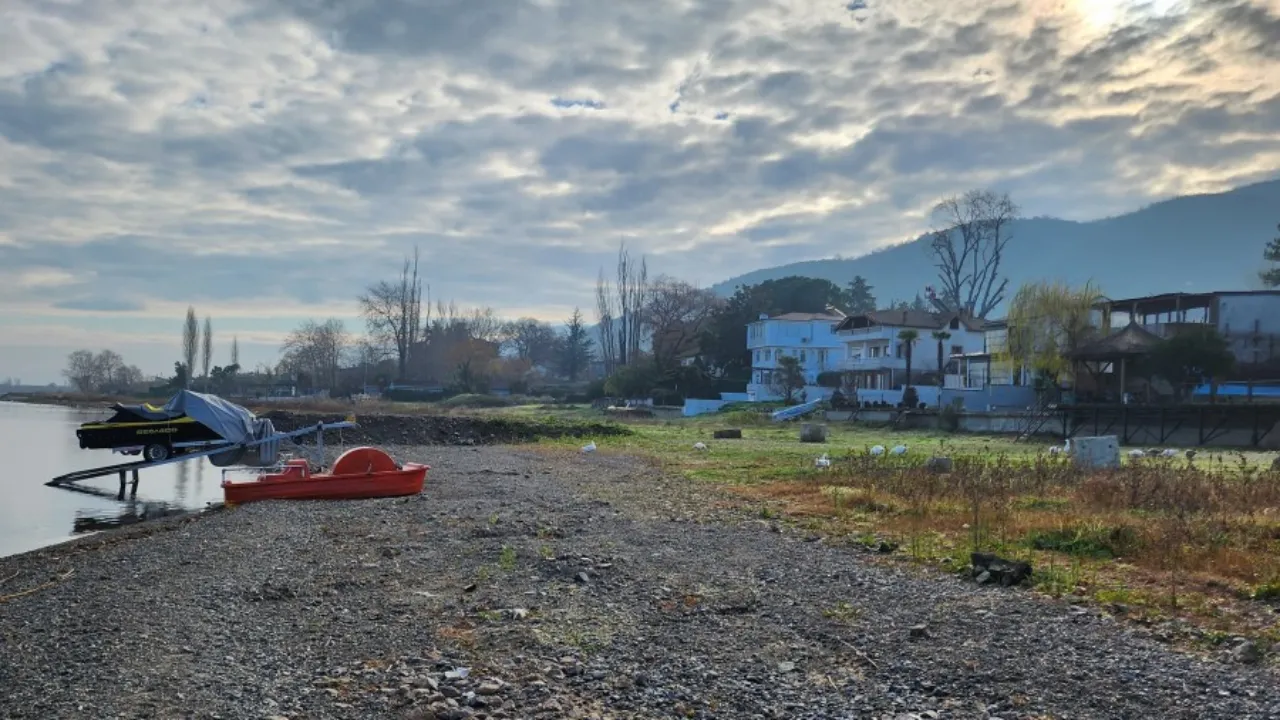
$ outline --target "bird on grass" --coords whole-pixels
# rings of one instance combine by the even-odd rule
[[[1070,454],[1071,450],[1071,442],[1069,438],[1067,438],[1062,446],[1051,446],[1048,450],[1049,454],[1056,456],[1062,454]]]
[[[1168,448],[1160,451],[1160,457],[1165,458],[1173,458],[1178,455],[1178,451],[1173,448]]]
[[[883,455],[886,451],[885,447],[881,445],[876,445],[871,447],[868,451],[870,455],[875,456],[879,456]]]
[[[907,451],[907,446],[903,444],[899,444],[890,450],[888,454],[898,456],[905,455]]]
[[[815,467],[822,469],[830,468],[831,464],[831,461],[828,454],[824,453],[823,455],[815,459]]]
[[[591,442],[581,448],[582,453],[591,453],[596,451],[597,447],[593,440]]]
[[[1139,449],[1133,449],[1127,452],[1127,456],[1132,459],[1139,459],[1143,458],[1147,455],[1143,450]]]
[[[698,451],[706,451],[710,448],[704,443],[699,441],[694,444],[693,448]]]

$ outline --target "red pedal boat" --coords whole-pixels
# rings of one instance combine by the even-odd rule
[[[228,504],[240,504],[253,501],[275,499],[326,499],[333,500],[393,497],[419,494],[423,488],[429,466],[411,463],[400,466],[386,453],[373,447],[358,447],[347,451],[337,458],[330,473],[312,473],[308,461],[301,459],[293,459],[286,462],[282,472],[265,474],[254,480],[236,482],[223,481],[224,501]]]

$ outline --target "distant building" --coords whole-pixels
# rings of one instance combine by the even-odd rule
[[[1231,351],[1240,365],[1261,365],[1280,361],[1280,290],[1259,290],[1255,291],[1223,291],[1203,293],[1177,293],[1107,300],[1100,304],[1103,327],[1119,329],[1133,323],[1162,338],[1169,338],[1183,328],[1210,325],[1227,339]]]
[[[909,310],[887,310],[846,316],[835,328],[834,332],[843,348],[842,369],[852,372],[857,387],[870,390],[890,390],[906,385],[906,343],[898,337],[905,330],[913,330],[918,334],[912,348],[912,374],[947,372],[948,367],[955,371],[954,357],[981,352],[986,348],[982,320],[958,313],[943,313]],[[932,336],[936,332],[946,332],[949,336],[943,342],[943,368],[938,367],[937,339]]]
[[[1018,367],[1010,360],[1001,357],[1007,351],[1009,324],[1006,319],[988,321],[983,324],[983,348],[978,351],[952,355],[955,373],[947,375],[946,386],[964,389],[981,388],[991,386],[1025,386],[1031,384],[1030,372],[1024,367]]]
[[[752,374],[747,390],[749,395],[761,399],[774,397],[773,380],[782,357],[797,358],[807,386],[816,386],[817,376],[822,372],[839,369],[842,341],[834,334],[834,326],[843,319],[840,315],[821,313],[786,313],[771,317],[765,313],[747,326],[747,347],[751,354]]]

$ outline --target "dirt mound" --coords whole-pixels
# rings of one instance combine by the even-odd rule
[[[589,438],[629,435],[631,431],[619,425],[603,423],[575,423],[496,417],[491,418],[458,416],[396,415],[378,414],[357,417],[358,427],[340,431],[345,444],[438,445],[472,445],[513,444],[568,437]],[[329,414],[274,410],[259,415],[271,420],[277,430],[290,431],[323,421],[333,422],[342,419]]]

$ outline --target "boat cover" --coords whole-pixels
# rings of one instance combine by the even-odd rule
[[[171,417],[186,416],[207,427],[231,443],[241,444],[273,435],[274,429],[270,420],[257,418],[252,412],[245,408],[213,395],[184,390],[171,398],[162,409]]]

